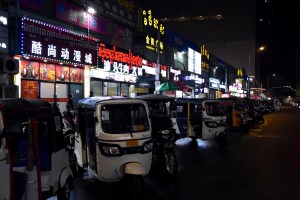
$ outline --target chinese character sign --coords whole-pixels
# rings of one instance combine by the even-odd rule
[[[91,39],[61,28],[50,25],[40,22],[36,20],[31,20],[28,18],[23,18],[22,28],[22,32],[23,36],[21,41],[22,45],[21,53],[25,56],[30,56],[44,59],[48,59],[55,60],[60,62],[63,61],[70,64],[82,65],[86,65],[97,66],[97,57],[98,44],[96,39]]]
[[[38,97],[38,81],[26,80],[22,80],[21,85],[22,85],[21,90],[21,98],[28,98],[37,99]]]

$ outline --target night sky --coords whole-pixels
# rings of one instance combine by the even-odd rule
[[[154,0],[148,1],[134,0],[135,3],[146,9],[152,9],[156,18],[162,18],[166,17],[171,18],[183,16],[196,16],[200,15],[209,16],[219,14],[226,16],[222,22],[215,20],[180,22],[169,22],[166,25],[183,36],[198,44],[209,42],[207,39],[212,39],[218,42],[220,34],[225,35],[228,41],[237,41],[253,37],[249,34],[256,34],[249,31],[249,15],[254,15],[247,9],[247,4],[253,3],[254,0],[199,0],[195,1],[189,0],[185,0],[184,2],[167,0]],[[274,73],[278,76],[272,81],[273,86],[290,85],[296,88],[296,46],[299,47],[299,42],[300,34],[299,27],[300,25],[296,10],[297,9],[296,2],[291,0],[285,1],[274,1],[270,0],[269,3],[271,5],[269,10],[263,12],[266,16],[267,22],[266,26],[257,36],[257,40],[265,40],[260,42],[264,43],[268,46],[268,50],[262,55],[261,62],[263,66],[261,72],[261,78],[263,82],[269,74]],[[208,29],[213,31],[207,32]],[[263,2],[266,0],[258,0]]]

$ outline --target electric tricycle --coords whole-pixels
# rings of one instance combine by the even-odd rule
[[[0,199],[12,199],[16,200],[21,199],[31,199],[29,200],[44,199],[57,195],[57,199],[68,199],[70,195],[70,190],[72,187],[72,181],[73,175],[69,163],[68,151],[64,142],[64,137],[61,127],[61,118],[49,102],[37,99],[31,99],[13,98],[11,99],[0,99],[0,133],[1,141],[0,160]]]
[[[148,104],[149,109],[150,113],[150,118],[152,127],[153,149],[153,156],[152,165],[154,169],[158,169],[156,171],[160,172],[164,175],[171,176],[175,175],[177,172],[177,160],[175,152],[176,140],[176,133],[173,127],[171,117],[172,114],[171,109],[174,105],[175,98],[164,95],[156,94],[149,94],[145,95],[138,96],[135,98],[145,100]]]
[[[132,196],[136,196],[140,194],[143,188],[143,177],[149,173],[151,165],[153,144],[151,134],[151,126],[149,116],[149,110],[145,101],[136,99],[131,99],[123,97],[106,96],[104,97],[93,97],[81,99],[77,106],[77,124],[75,132],[75,147],[74,151],[77,162],[77,172],[83,169],[102,181],[109,182],[123,181],[127,192]]]
[[[233,97],[229,98],[222,98],[218,99],[221,103],[222,105],[227,118],[227,126],[232,129],[237,129],[235,128],[241,129],[247,131],[250,129],[253,124],[253,120],[250,116],[250,109],[247,103],[247,101],[241,98]]]
[[[220,101],[216,100],[203,99],[195,98],[176,98],[176,111],[177,115],[176,118],[173,118],[176,132],[181,137],[190,137],[194,142],[196,139],[207,140],[216,140],[220,147],[226,147],[227,143],[227,139],[225,130],[226,120],[226,116],[223,111]]]

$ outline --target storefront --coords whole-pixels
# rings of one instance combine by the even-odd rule
[[[92,66],[97,66],[97,57],[98,44],[96,39],[75,33],[62,28],[33,19],[22,17],[22,24],[21,52],[20,61],[20,71],[19,75],[20,95],[23,98],[40,98],[52,102],[57,101],[61,110],[64,111],[66,107],[67,98],[70,93],[74,96],[74,104],[76,105],[79,99],[88,96],[89,92],[89,78],[88,74],[89,70]]]

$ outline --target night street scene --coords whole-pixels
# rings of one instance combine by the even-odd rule
[[[98,199],[125,200],[216,200],[223,199],[246,200],[300,200],[300,125],[300,24],[297,1],[257,0],[202,0],[194,1],[88,0],[0,0],[0,200],[94,200]]]

